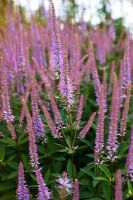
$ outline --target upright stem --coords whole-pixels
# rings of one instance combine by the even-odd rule
[[[113,163],[111,161],[111,200],[113,200]]]

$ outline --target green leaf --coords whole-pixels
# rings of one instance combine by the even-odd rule
[[[108,179],[111,179],[111,174],[108,168],[104,165],[98,165],[98,166],[101,170],[102,171],[103,171],[107,178],[108,176]]]
[[[108,181],[108,179],[104,177],[99,177],[101,176],[97,177],[94,177],[94,179],[104,181]]]
[[[78,180],[79,179],[84,176],[85,173],[81,170],[80,170],[77,176]]]
[[[12,179],[18,176],[18,171],[14,171],[16,172],[11,172],[13,173],[9,174],[8,179]]]
[[[19,140],[18,144],[23,144],[27,142],[28,141],[28,137],[26,137],[24,138],[20,140]]]
[[[68,136],[67,135],[66,142],[69,148],[71,148],[71,138]]]
[[[4,161],[5,155],[5,145],[2,145],[1,143],[0,148],[0,162]]]
[[[93,196],[88,192],[86,191],[81,191],[80,193],[80,197],[84,199],[85,200],[87,200],[88,198],[91,199],[89,197]]]
[[[11,193],[7,193],[6,195],[5,192],[3,197],[0,197],[0,200],[16,200],[17,199],[15,193],[14,195],[11,191]]]
[[[11,182],[12,181],[7,181],[9,182],[0,183],[0,192],[7,191],[15,187],[14,186]]]
[[[31,172],[30,174],[31,177],[35,182],[36,180],[35,174],[34,176]]]
[[[25,154],[22,154],[21,157],[22,157],[22,161],[23,163],[25,168],[27,168],[28,163],[27,158]]]
[[[93,186],[94,188],[99,184],[100,180],[93,180]]]
[[[1,141],[6,144],[8,144],[12,146],[16,146],[16,144],[15,140],[14,140],[10,138],[3,138]]]
[[[89,198],[89,200],[102,200],[104,198],[100,197],[91,197],[93,198]]]
[[[91,165],[87,166],[84,168],[80,170],[82,171],[88,175],[94,178],[95,176],[95,174],[91,171],[89,170],[94,166]]]
[[[105,182],[105,180],[102,184],[103,191],[104,197],[106,200],[110,200],[111,198],[111,188],[109,182]]]
[[[70,177],[73,178],[74,178],[76,174],[76,170],[75,166],[69,158],[67,165],[67,171]]]
[[[127,183],[128,188],[130,195],[133,191],[133,188],[131,183],[129,179],[128,178]]]
[[[86,177],[83,178],[79,180],[80,185],[87,186],[89,185],[89,179]]]
[[[10,167],[16,170],[18,170],[18,164],[16,162],[9,160],[8,159],[7,163]]]
[[[45,175],[45,179],[46,183],[48,182],[50,175],[50,168],[49,168],[46,173]]]

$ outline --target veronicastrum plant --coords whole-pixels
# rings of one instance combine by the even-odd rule
[[[85,199],[98,200],[100,199],[111,200],[133,199],[133,130],[132,126],[133,106],[132,88],[133,76],[133,61],[131,53],[133,49],[133,42],[129,32],[123,28],[120,35],[115,25],[115,21],[110,17],[108,21],[95,28],[87,26],[87,23],[83,20],[79,23],[71,23],[56,17],[53,1],[49,0],[49,11],[46,11],[43,4],[40,8],[40,19],[31,13],[30,20],[28,23],[24,22],[21,13],[18,8],[15,14],[9,4],[8,9],[8,23],[3,29],[3,33],[0,37],[1,44],[0,53],[0,153],[0,200],[14,199],[23,200],[35,199],[44,200],[54,199],[52,200],[74,200]]]

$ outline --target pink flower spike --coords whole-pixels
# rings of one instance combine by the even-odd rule
[[[118,169],[116,173],[116,180],[115,193],[115,200],[123,200],[122,189],[122,173],[120,169]]]
[[[104,142],[104,126],[105,110],[105,104],[104,91],[104,87],[102,84],[101,89],[99,101],[99,104],[98,119],[97,127],[96,132],[95,147],[95,161],[98,165],[99,164],[103,161],[101,161],[100,158],[103,152]]]
[[[121,124],[120,131],[120,135],[123,136],[126,134],[126,125],[128,118],[129,107],[130,103],[131,91],[131,84],[129,84],[127,89],[127,93],[124,105],[124,109],[123,110]]]
[[[18,178],[18,185],[17,192],[18,200],[30,200],[30,199],[29,188],[28,190],[27,186],[24,174],[24,168],[22,163],[21,161],[19,165]]]
[[[131,181],[133,182],[133,126],[132,126],[130,143],[127,157],[126,162],[126,167],[128,171],[128,176],[129,176]]]
[[[73,200],[79,200],[80,199],[79,190],[79,183],[77,179],[75,179],[73,186]]]
[[[118,142],[118,124],[120,108],[120,99],[119,90],[119,86],[116,74],[114,74],[113,85],[112,99],[110,113],[110,121],[109,132],[107,144],[107,150],[108,152],[107,159],[111,161],[112,162],[113,162],[117,159],[117,155],[115,154],[117,154]]]
[[[27,121],[27,129],[28,133],[29,145],[29,152],[30,156],[31,164],[34,169],[38,169],[39,164],[39,160],[38,155],[37,148],[35,135],[33,127],[32,119],[26,104],[24,100],[23,99],[23,103],[25,114]]]
[[[89,44],[89,51],[88,49],[89,53],[88,52],[89,55],[90,65],[93,78],[94,82],[95,91],[96,95],[96,99],[98,105],[99,103],[100,89],[100,82],[97,69],[96,66],[96,64],[94,54],[94,49],[93,44],[91,41]]]
[[[63,123],[62,119],[57,106],[56,102],[52,93],[52,91],[50,91],[50,99],[52,107],[52,108],[54,115],[55,120],[58,128],[60,129],[62,127]]]
[[[54,138],[59,138],[60,136],[56,127],[53,122],[49,113],[46,107],[43,103],[40,97],[38,95],[37,100],[39,105],[44,113],[44,114],[46,118],[47,123],[49,127]]]
[[[51,193],[48,188],[45,182],[41,173],[40,169],[39,169],[35,171],[37,181],[38,187],[38,200],[50,200],[51,198]]]
[[[83,129],[80,133],[80,137],[83,138],[85,137],[91,126],[93,122],[96,115],[96,112],[94,112],[91,116],[87,123]]]
[[[83,110],[83,105],[84,97],[82,94],[80,97],[79,104],[77,112],[76,121],[79,126],[80,122]]]

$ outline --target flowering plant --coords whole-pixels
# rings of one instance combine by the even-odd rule
[[[37,17],[31,14],[29,24],[24,23],[22,19],[21,12],[16,11],[15,17],[9,6],[8,11],[8,22],[3,30],[3,35],[0,35],[0,135],[0,199],[3,200],[28,200],[30,199],[47,200],[51,199],[56,200],[71,200],[87,199],[96,200],[101,199],[112,200],[133,199],[133,193],[133,117],[133,98],[132,94],[133,72],[133,60],[131,55],[133,48],[133,41],[128,31],[123,28],[121,35],[115,26],[115,21],[111,18],[100,26],[88,28],[87,23],[82,20],[80,23],[71,23],[57,18],[52,0],[49,0],[50,10],[46,12],[44,6],[41,10],[41,22],[38,22]],[[82,26],[85,32],[81,31]]]

